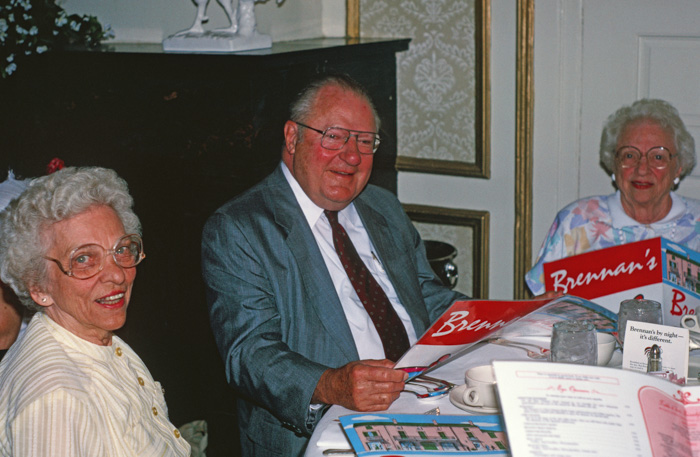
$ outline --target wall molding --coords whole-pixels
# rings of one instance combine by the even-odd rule
[[[351,38],[358,39],[360,36],[360,0],[346,0],[346,37]]]
[[[520,299],[530,297],[523,277],[531,267],[532,255],[533,157],[534,87],[534,0],[518,0],[517,5],[516,105],[515,202],[513,289],[514,299]]]

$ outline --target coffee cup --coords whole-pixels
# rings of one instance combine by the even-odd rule
[[[700,322],[697,314],[688,314],[682,316],[680,321],[681,327],[689,330],[689,335],[690,339],[689,344],[689,349],[693,350],[700,348]]]
[[[616,343],[615,337],[610,333],[598,332],[596,333],[597,343],[597,366],[604,366],[608,364],[612,358],[615,349]]]
[[[463,393],[463,401],[467,406],[493,408],[497,407],[496,382],[495,374],[491,365],[484,365],[471,368],[466,371],[465,376],[466,389]]]
[[[697,315],[691,314],[687,314],[681,317],[681,326],[693,332],[700,332],[700,323]]]

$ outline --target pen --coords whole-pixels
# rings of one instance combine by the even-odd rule
[[[384,270],[380,261],[376,255],[372,250],[371,253],[373,259],[376,263],[379,269],[382,273],[385,273],[385,270]]]

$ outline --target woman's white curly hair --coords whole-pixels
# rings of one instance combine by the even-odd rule
[[[641,99],[628,106],[622,107],[608,117],[602,132],[600,146],[600,161],[609,173],[615,172],[615,155],[619,137],[628,125],[638,120],[652,120],[662,127],[671,130],[674,138],[675,148],[678,155],[679,163],[682,168],[681,177],[683,177],[691,172],[696,164],[695,145],[694,139],[687,129],[679,114],[678,110],[666,101],[658,99]]]
[[[29,187],[0,214],[0,279],[13,289],[24,306],[34,310],[42,309],[31,300],[30,289],[34,288],[43,289],[47,278],[47,263],[44,258],[50,247],[46,243],[45,232],[55,223],[75,216],[94,206],[109,206],[114,210],[124,226],[126,233],[141,234],[141,226],[138,218],[132,210],[133,200],[128,191],[127,183],[112,170],[98,167],[67,167],[52,174],[31,180]]]

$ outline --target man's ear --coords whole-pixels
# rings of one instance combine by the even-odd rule
[[[47,307],[53,304],[53,300],[51,298],[47,293],[40,291],[38,287],[32,286],[29,291],[32,299],[35,303],[41,306]]]
[[[292,155],[295,153],[296,144],[298,139],[299,125],[289,119],[284,126],[285,148],[285,153]]]

